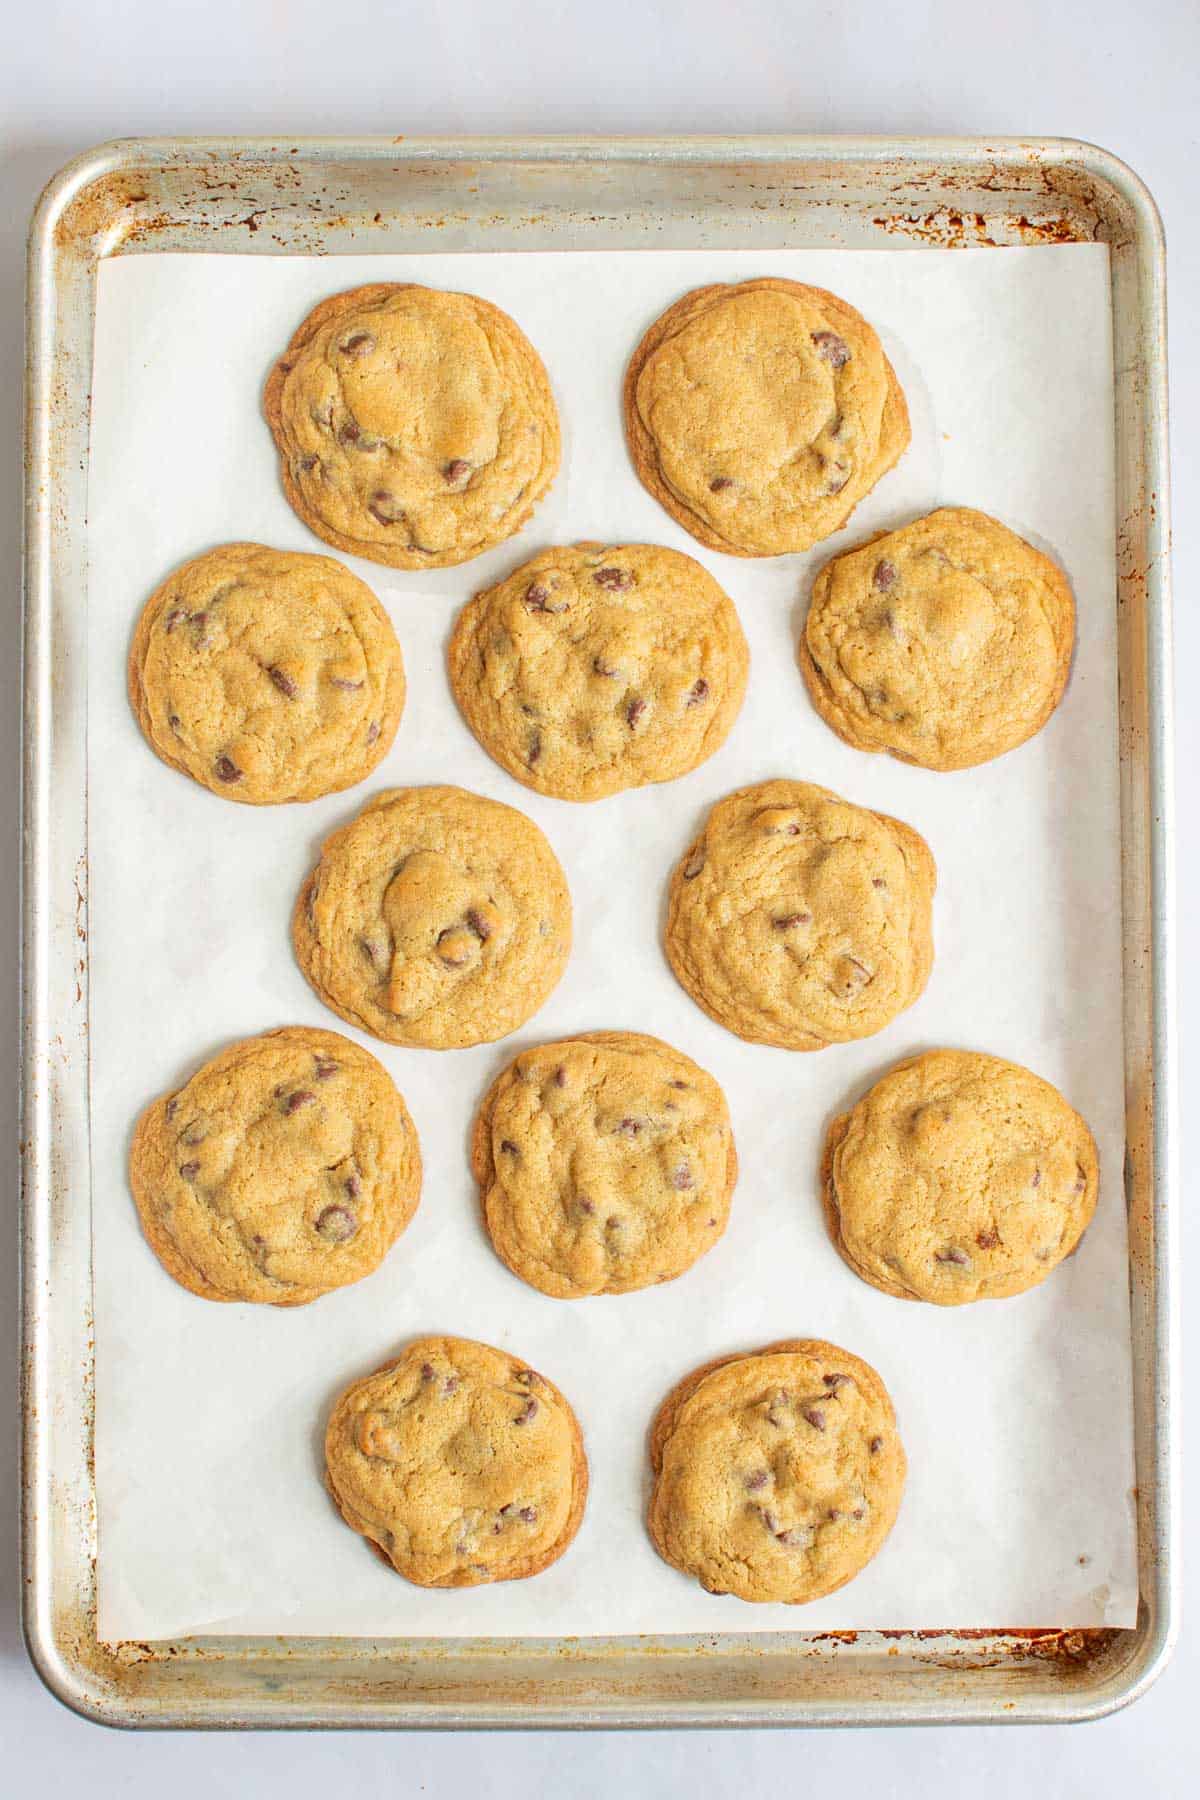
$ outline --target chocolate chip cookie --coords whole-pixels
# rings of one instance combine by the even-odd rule
[[[670,781],[702,763],[724,742],[741,706],[748,672],[748,650],[734,606],[716,581],[690,557],[659,546],[582,544],[544,551],[503,581],[475,596],[459,617],[449,648],[449,680],[469,728],[492,757],[526,786],[559,798],[584,802],[651,782]]]
[[[306,1027],[287,1027],[235,1043],[201,1068],[184,1086],[153,1101],[137,1122],[130,1154],[130,1181],[145,1237],[168,1273],[191,1292],[211,1300],[298,1306],[373,1272],[418,1207],[422,1165],[417,1135],[404,1101],[378,1060],[339,1034]]]
[[[653,1488],[648,1520],[651,1537],[663,1559],[710,1591],[756,1602],[804,1603],[834,1591],[852,1579],[877,1554],[896,1518],[905,1481],[906,1463],[890,1398],[876,1370],[846,1351],[823,1341],[798,1339],[775,1343],[758,1352],[717,1359],[692,1372],[668,1395],[655,1418],[651,1438]]]
[[[1019,1065],[975,1052],[938,1049],[897,1064],[828,1129],[821,1181],[827,1220],[835,1246],[852,1269],[868,1283],[893,1296],[947,1305],[1015,1295],[1041,1282],[1077,1245],[1094,1212],[1099,1184],[1095,1143],[1086,1124],[1053,1086]]]
[[[418,569],[454,565],[473,558],[519,531],[556,476],[561,451],[558,415],[545,369],[531,344],[508,314],[477,296],[400,283],[375,283],[333,296],[312,309],[271,371],[263,405],[278,450],[285,497],[307,526],[335,548],[397,568]]]
[[[718,802],[675,870],[670,887],[665,949],[677,978],[708,1015],[743,1038],[797,1050],[812,1050],[877,1033],[920,995],[929,977],[933,957],[931,911],[937,871],[927,844],[909,825],[850,803],[816,785],[780,779],[741,790]]]
[[[348,1022],[389,1042],[433,1049],[458,1048],[503,1037],[526,1021],[544,1003],[564,970],[571,944],[571,903],[564,874],[541,830],[514,808],[450,786],[386,790],[323,844],[318,864],[301,887],[293,918],[293,940],[300,966],[321,999]]]
[[[677,301],[650,327],[635,351],[625,378],[625,426],[630,453],[641,482],[686,530],[711,549],[744,556],[771,556],[807,549],[841,527],[857,505],[908,448],[910,430],[905,397],[873,328],[850,304],[827,291],[776,277],[698,288]]]
[[[163,761],[225,798],[253,805],[307,801],[358,783],[375,768],[392,744],[403,709],[406,684],[400,647],[387,615],[368,587],[341,564],[326,556],[280,551],[256,543],[238,542],[220,546],[183,564],[152,593],[135,628],[128,661],[128,690],[145,739]]]
[[[473,1137],[472,1160],[488,1231],[499,1256],[516,1275],[546,1294],[561,1298],[624,1292],[676,1278],[714,1244],[724,1230],[738,1170],[726,1097],[714,1079],[682,1053],[650,1035],[601,1031],[523,1051],[498,1078],[483,1101]]]
[[[834,559],[819,572],[799,649],[800,668],[817,709],[838,734],[857,749],[879,751],[934,770],[960,769],[987,761],[1024,742],[1042,728],[1062,698],[1070,667],[1074,634],[1074,601],[1069,581],[1051,560],[986,513],[963,508],[944,508]]]
[[[427,1337],[410,1344],[398,1359],[346,1389],[336,1402],[326,1432],[326,1482],[341,1515],[392,1568],[412,1582],[427,1587],[465,1587],[534,1576],[558,1559],[570,1545],[582,1521],[588,1486],[588,1469],[579,1423],[560,1390],[524,1362],[481,1343],[450,1337]]]

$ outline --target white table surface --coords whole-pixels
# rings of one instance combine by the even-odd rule
[[[0,536],[7,578],[0,590],[0,755],[11,772],[19,766],[17,665],[23,262],[25,223],[40,187],[74,153],[111,137],[152,133],[865,131],[1067,135],[1099,142],[1129,162],[1149,184],[1164,214],[1169,242],[1174,460],[1183,1082],[1186,1096],[1200,1069],[1200,959],[1189,897],[1200,878],[1192,771],[1200,754],[1200,709],[1188,703],[1200,655],[1200,536],[1195,517],[1200,461],[1200,223],[1195,192],[1200,149],[1200,6],[1192,0],[1008,0],[1004,7],[961,0],[810,4],[777,0],[358,0],[42,0],[10,15],[0,67]],[[1172,1796],[1194,1791],[1200,1759],[1200,1629],[1186,1627],[1174,1663],[1137,1707],[1084,1727],[825,1733],[704,1733],[553,1735],[123,1734],[79,1721],[45,1693],[26,1661],[17,1621],[15,1374],[0,1392],[0,1794],[131,1796],[307,1796],[349,1790],[446,1796],[659,1796],[695,1790],[719,1800],[834,1786],[886,1796]],[[16,884],[18,838],[12,778],[0,797],[0,1010],[0,1138],[9,1175],[1,1199],[15,1246]],[[0,1336],[16,1351],[16,1282],[12,1251],[0,1264]],[[1200,1184],[1187,1169],[1181,1194],[1186,1251],[1200,1240]]]

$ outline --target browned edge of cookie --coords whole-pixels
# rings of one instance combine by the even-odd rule
[[[341,1390],[331,1408],[325,1436],[325,1485],[342,1520],[358,1533],[391,1570],[417,1586],[447,1588],[490,1585],[496,1582],[523,1579],[536,1575],[560,1559],[575,1538],[583,1520],[590,1483],[590,1472],[581,1427],[575,1411],[559,1388],[531,1364],[491,1345],[481,1346],[508,1360],[514,1372],[530,1370],[561,1405],[570,1423],[572,1438],[572,1491],[570,1511],[560,1536],[543,1551],[514,1559],[485,1582],[470,1579],[421,1582],[417,1577],[398,1568],[383,1545],[370,1534],[366,1521],[359,1521],[338,1495],[329,1467],[329,1438],[335,1416],[342,1402],[360,1387],[395,1368],[419,1346],[430,1344],[450,1347],[472,1347],[483,1342],[444,1335],[413,1338],[400,1354]]]
[[[527,1285],[535,1286],[526,1273],[511,1261],[492,1235],[487,1215],[487,1197],[495,1176],[495,1165],[491,1144],[491,1131],[495,1105],[500,1091],[520,1057],[527,1052],[523,1051],[509,1061],[493,1080],[480,1103],[472,1133],[470,1156],[472,1173],[479,1187],[480,1217],[494,1251],[511,1273]],[[563,1049],[578,1043],[646,1046],[667,1051],[719,1086],[713,1077],[684,1052],[650,1034],[611,1030],[575,1033],[570,1037],[528,1047],[537,1050]],[[719,1231],[701,1254],[706,1254],[723,1236],[728,1225],[728,1201],[737,1183],[739,1164],[731,1121],[725,1187],[726,1214]],[[553,1299],[571,1299],[597,1296],[549,1294],[547,1289],[535,1288]],[[667,1279],[677,1280],[695,1266],[694,1261]]]
[[[203,558],[209,552],[200,552],[178,564],[158,583],[141,610],[131,638],[127,660],[127,693],[146,744],[163,763],[215,795],[242,805],[262,806],[309,803],[295,800],[276,800],[240,791],[237,785],[202,779],[181,760],[171,757],[154,736],[142,679],[149,635],[169,599],[164,590],[182,571]],[[407,696],[407,672],[393,623],[376,594],[364,583],[393,636],[398,658],[395,671],[399,678],[399,703],[390,717],[385,711],[379,720],[380,730],[370,758],[359,772],[321,789],[314,799],[353,788],[372,774],[392,747],[402,719]],[[252,551],[275,548],[252,540],[233,540],[210,546],[210,550]],[[286,552],[324,560],[318,552]]]
[[[623,408],[627,447],[640,481],[665,510],[699,542],[711,550],[751,559],[781,553],[747,550],[719,536],[710,525],[680,502],[661,475],[655,445],[641,418],[636,402],[637,384],[643,368],[658,348],[715,298],[739,291],[774,290],[820,296],[821,303],[834,317],[850,317],[855,325],[866,324],[879,341],[875,328],[854,307],[830,291],[779,277],[765,277],[741,282],[708,284],[685,293],[653,322],[635,348],[627,367],[623,390]],[[899,460],[912,440],[906,396],[880,341],[880,350],[888,378],[888,392],[881,428],[881,443],[890,428],[897,434],[896,451],[877,468],[868,493]],[[850,505],[834,530],[843,528],[860,501]]]
[[[1068,576],[1054,560],[992,516],[974,508],[938,507],[890,530],[878,530],[830,558],[817,573],[812,586],[809,607],[797,641],[797,662],[808,693],[823,722],[845,743],[865,754],[886,754],[903,763],[945,773],[980,766],[1020,747],[1041,731],[1061,703],[1070,675],[1074,653],[1076,612],[1073,588]],[[830,572],[836,562],[945,510],[977,512],[991,523],[1009,532],[1041,563],[1043,577],[1059,598],[1061,617],[1067,626],[1059,651],[1055,682],[1039,714],[1032,716],[1021,736],[1000,750],[981,757],[945,755],[934,760],[921,760],[895,747],[865,743],[851,728],[828,680],[813,658],[809,641],[809,623],[826,588]]]
[[[283,431],[281,400],[284,382],[296,358],[318,331],[342,314],[358,307],[381,304],[394,294],[426,285],[408,282],[369,283],[328,297],[308,313],[272,366],[263,391],[263,411],[279,455],[280,478],[289,507],[314,534],[337,550],[388,566],[409,570],[449,567],[469,561],[520,531],[531,517],[535,506],[553,483],[561,463],[561,430],[548,373],[539,353],[517,323],[500,308],[476,294],[465,295],[483,312],[501,321],[503,329],[514,328],[526,346],[551,400],[547,448],[547,478],[539,491],[513,520],[503,537],[457,554],[449,551],[432,556],[397,546],[393,548],[348,537],[311,511],[293,479]]]
[[[873,1272],[869,1273],[852,1258],[842,1237],[840,1226],[840,1212],[834,1175],[834,1163],[837,1150],[848,1134],[851,1109],[834,1118],[827,1131],[820,1168],[820,1187],[823,1215],[832,1244],[852,1272],[869,1285],[892,1297],[916,1303],[919,1297],[899,1285],[881,1280]],[[886,1073],[893,1073],[919,1059],[914,1056],[892,1066]]]

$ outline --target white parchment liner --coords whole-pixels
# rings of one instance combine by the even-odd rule
[[[1122,1112],[1112,393],[1107,250],[1078,247],[938,252],[746,252],[308,257],[137,256],[101,263],[89,521],[90,968],[101,1637],[151,1639],[196,1632],[487,1635],[1133,1624],[1136,1604]],[[159,763],[141,740],[124,695],[124,661],[136,612],[167,569],[205,547],[234,537],[323,552],[284,503],[258,401],[267,367],[312,303],[338,289],[386,278],[473,290],[509,310],[545,357],[564,419],[564,469],[521,539],[461,568],[423,576],[352,562],[391,610],[407,661],[409,705],[390,757],[364,787],[305,807],[249,808],[222,802]],[[141,1239],[124,1173],[130,1127],[143,1103],[234,1038],[289,1021],[341,1028],[307,988],[289,953],[288,912],[321,837],[381,786],[451,780],[522,808],[544,828],[566,868],[575,904],[576,947],[565,979],[537,1019],[505,1044],[443,1055],[369,1044],[394,1075],[419,1125],[427,1175],[417,1219],[375,1277],[296,1311],[204,1303],[169,1280]],[[911,403],[913,448],[837,536],[808,556],[746,561],[700,550],[640,487],[624,450],[618,401],[625,360],[646,324],[690,286],[770,273],[828,285],[877,325]],[[660,541],[698,555],[736,601],[753,651],[748,701],[725,749],[686,779],[583,807],[532,796],[489,761],[458,718],[443,671],[444,642],[459,602],[545,543],[583,538]],[[665,883],[674,860],[711,802],[734,786],[781,774],[813,780],[916,825],[939,861],[935,971],[924,999],[874,1039],[808,1056],[744,1044],[705,1018],[673,980],[659,945]],[[679,1282],[628,1296],[558,1303],[517,1282],[489,1250],[466,1161],[470,1120],[491,1077],[520,1047],[583,1028],[652,1031],[688,1050],[725,1085],[743,1166],[728,1234]],[[1078,654],[1064,705],[1034,742],[980,769],[937,775],[849,749],[820,722],[804,694],[792,649],[814,571],[827,555],[944,502],[982,506],[1058,557],[1073,578],[1079,606]],[[979,1048],[1024,1062],[1061,1087],[1095,1129],[1103,1171],[1098,1216],[1079,1253],[1037,1291],[951,1311],[891,1300],[855,1279],[826,1241],[815,1180],[825,1121],[899,1056],[940,1044]],[[799,1610],[711,1597],[658,1560],[643,1529],[646,1425],[666,1388],[701,1360],[789,1335],[826,1336],[876,1364],[895,1398],[911,1471],[898,1526],[874,1565],[836,1596]],[[514,1349],[557,1381],[579,1411],[592,1464],[591,1500],[574,1548],[536,1580],[430,1593],[393,1576],[336,1517],[320,1482],[324,1414],[337,1389],[427,1330],[468,1335]]]

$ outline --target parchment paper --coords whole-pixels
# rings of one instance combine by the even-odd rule
[[[328,258],[136,255],[100,265],[89,535],[90,920],[100,1633],[107,1640],[205,1632],[508,1635],[1134,1623],[1136,1599],[1122,1113],[1111,342],[1104,247],[933,252],[722,252]],[[465,567],[423,576],[352,562],[392,611],[408,667],[409,703],[393,752],[368,784],[306,807],[247,808],[219,800],[159,763],[141,740],[123,691],[129,631],[151,588],[180,560],[228,538],[323,551],[285,505],[258,399],[269,363],[314,301],[341,288],[388,277],[476,291],[511,311],[546,359],[564,419],[564,470],[522,537]],[[343,1028],[315,999],[292,961],[287,927],[294,894],[324,834],[384,785],[452,781],[521,807],[544,828],[566,868],[575,904],[576,947],[565,979],[538,1017],[502,1045],[440,1055],[368,1044],[393,1073],[418,1123],[427,1172],[417,1219],[374,1277],[296,1311],[202,1302],[170,1281],[141,1239],[124,1173],[130,1128],[141,1106],[232,1039],[289,1021]],[[913,448],[837,536],[808,556],[745,561],[700,550],[642,489],[628,466],[619,423],[620,380],[630,348],[661,309],[694,284],[771,272],[827,285],[859,306],[880,330],[913,410]],[[746,705],[725,749],[687,779],[581,807],[531,795],[489,761],[458,718],[443,671],[444,642],[459,602],[546,543],[582,538],[661,541],[699,556],[738,604],[754,658]],[[667,873],[710,802],[738,785],[781,774],[811,779],[915,824],[939,861],[935,969],[925,997],[877,1037],[808,1056],[744,1044],[708,1020],[674,982],[659,945]],[[581,1029],[633,1026],[678,1043],[725,1085],[743,1166],[728,1235],[680,1281],[629,1296],[554,1302],[509,1275],[483,1235],[465,1147],[479,1095],[518,1048]],[[813,573],[825,558],[877,529],[954,501],[985,508],[1058,557],[1076,584],[1079,648],[1065,704],[1034,742],[978,770],[938,775],[853,751],[826,729],[806,699],[792,654]],[[948,1311],[886,1298],[850,1274],[825,1238],[815,1179],[825,1121],[900,1056],[940,1044],[978,1048],[1024,1062],[1061,1087],[1097,1133],[1103,1178],[1097,1217],[1078,1254],[1027,1296]],[[800,1610],[712,1597],[658,1560],[643,1529],[646,1428],[661,1395],[690,1367],[723,1352],[810,1333],[841,1343],[879,1367],[896,1401],[911,1472],[897,1528],[874,1565],[838,1594]],[[591,1460],[592,1493],[580,1537],[560,1563],[534,1580],[464,1591],[426,1592],[392,1575],[336,1517],[319,1479],[323,1419],[340,1386],[429,1330],[510,1346],[557,1381],[579,1411]]]

